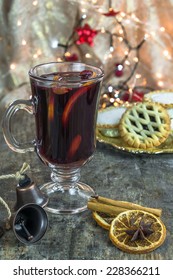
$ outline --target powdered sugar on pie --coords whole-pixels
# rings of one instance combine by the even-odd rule
[[[168,108],[173,108],[173,91],[155,91],[145,94],[144,99],[144,101],[149,101],[158,103],[162,105],[163,107]]]
[[[128,108],[124,107],[116,107],[112,106],[110,107],[105,108],[107,109],[103,109],[99,110],[97,120],[97,127],[106,128],[113,128],[117,127],[122,116],[126,110]]]

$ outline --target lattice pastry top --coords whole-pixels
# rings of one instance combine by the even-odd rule
[[[131,146],[137,148],[150,148],[154,146],[158,146],[166,140],[169,135],[171,129],[170,126],[170,119],[168,114],[165,108],[158,104],[149,102],[145,102],[143,103],[139,103],[126,110],[122,117],[120,121],[119,127],[119,131],[121,136],[123,140]]]

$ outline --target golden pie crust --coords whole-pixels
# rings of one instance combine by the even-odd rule
[[[142,102],[144,103],[139,103],[128,109],[126,111],[123,115],[120,121],[119,127],[119,131],[120,135],[125,142],[131,147],[147,149],[156,146],[158,146],[166,140],[169,135],[171,130],[170,123],[170,118],[166,109],[159,104],[154,103],[150,102]]]

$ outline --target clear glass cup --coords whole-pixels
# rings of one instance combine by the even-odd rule
[[[95,193],[91,187],[79,181],[81,167],[89,161],[92,157],[96,147],[96,137],[95,133],[97,113],[101,86],[103,75],[103,71],[99,68],[82,63],[60,62],[52,62],[38,65],[30,69],[29,73],[32,95],[31,100],[16,100],[9,106],[4,115],[2,124],[4,137],[8,145],[13,151],[21,153],[29,151],[35,151],[42,162],[51,169],[51,181],[42,185],[41,189],[49,198],[49,202],[46,208],[47,211],[58,214],[65,213],[77,213],[83,211],[87,208],[87,202],[89,197]],[[11,132],[12,120],[15,113],[21,109],[35,115],[36,139],[27,143],[19,143]]]

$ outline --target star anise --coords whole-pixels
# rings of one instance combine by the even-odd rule
[[[151,228],[152,222],[148,222],[148,223],[143,220],[143,217],[140,221],[138,226],[136,225],[135,224],[134,220],[131,220],[130,225],[131,223],[132,229],[126,230],[126,233],[131,236],[132,236],[131,241],[133,242],[138,240],[142,240],[146,237],[153,233],[153,230]]]

